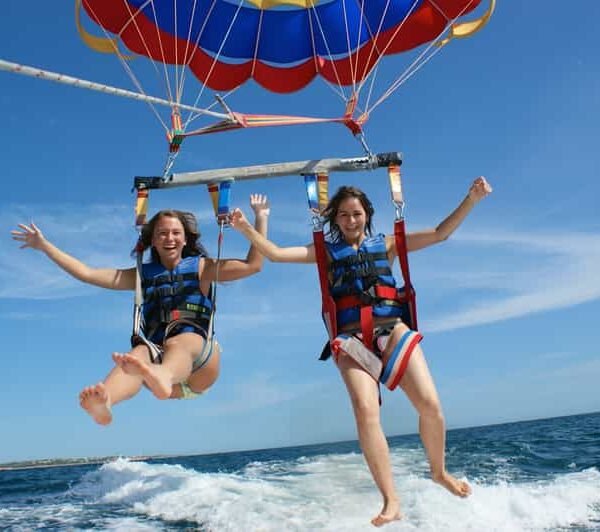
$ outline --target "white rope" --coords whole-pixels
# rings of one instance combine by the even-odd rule
[[[137,77],[129,64],[120,52],[115,46],[116,54],[124,70],[140,93],[146,96],[146,93],[140,81]],[[156,117],[166,132],[170,129],[150,100],[145,100]],[[122,33],[132,19],[131,16],[129,20],[117,34],[121,38]],[[106,29],[100,25],[101,28],[106,37],[112,41],[112,38]],[[96,19],[99,19],[90,5],[88,7]],[[147,4],[147,3],[140,7],[134,16]],[[138,28],[138,34],[144,43],[143,38]],[[150,53],[146,45],[145,46],[148,54]],[[158,73],[158,70],[155,65],[155,69]],[[172,106],[170,102],[168,106]]]
[[[332,90],[346,103],[348,102],[349,98],[345,93],[345,89],[341,82],[338,72],[335,66],[335,62],[328,43],[320,20],[314,4],[310,5],[314,13],[318,28],[326,48],[327,56],[333,67],[334,74],[337,80],[337,90],[333,83],[321,77]],[[311,35],[313,47],[313,54],[316,62],[316,43],[314,37],[314,29],[312,25],[312,18],[311,21]]]
[[[189,56],[187,55],[190,51],[191,35],[195,13],[197,5],[197,0],[193,1],[192,9],[190,15],[188,34],[184,53],[184,67],[182,70],[180,82],[177,88],[177,101],[179,102],[182,100],[183,94],[184,83],[188,69],[196,49],[194,48]],[[195,45],[198,46],[198,41],[196,41]]]
[[[239,13],[241,10],[244,0],[239,0],[238,6],[220,46],[214,58],[211,66],[204,82],[201,87],[197,96],[194,102],[194,106],[197,105],[205,90],[208,85],[208,82],[211,76],[215,66],[218,61],[222,51],[234,25]],[[192,120],[192,116],[190,113],[185,123],[186,128]],[[215,0],[213,0],[213,4],[211,8],[211,12],[215,4]],[[228,114],[226,118],[230,118]]]
[[[447,16],[436,4],[429,0],[434,8],[438,10],[443,15],[447,22],[445,28],[435,40],[431,41],[427,47],[404,71],[391,85],[377,101],[367,110],[370,113],[388,98],[403,84],[431,60],[441,49],[441,47],[436,46],[450,26],[460,18],[472,4],[473,0],[467,3],[459,13],[452,19]],[[433,52],[428,56],[427,55],[433,48],[435,48]]]

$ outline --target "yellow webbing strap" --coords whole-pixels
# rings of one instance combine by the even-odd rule
[[[211,198],[211,201],[215,215],[216,217],[218,212],[219,190],[219,185],[217,184],[208,184],[207,187],[209,193]]]
[[[148,209],[148,203],[149,191],[147,190],[138,189],[135,210],[135,225],[139,227],[143,226],[146,222],[147,213]]]
[[[493,13],[496,5],[496,0],[490,0],[489,6],[486,12],[480,18],[470,21],[453,24],[450,28],[449,33],[444,39],[436,43],[436,46],[442,47],[455,38],[464,38],[469,37],[479,31],[487,24]]]
[[[319,212],[322,213],[327,205],[329,200],[328,187],[329,181],[329,177],[327,173],[318,173],[317,176],[318,202],[319,208]]]
[[[388,174],[390,185],[390,189],[393,203],[397,206],[401,206],[404,202],[402,188],[401,179],[400,166],[395,164],[390,164],[388,168]]]
[[[132,59],[136,56],[130,55],[125,55],[121,53],[118,47],[118,41],[116,38],[100,37],[91,34],[84,29],[81,23],[81,14],[82,0],[75,0],[75,21],[78,33],[83,42],[89,47],[97,52],[104,53],[114,54],[126,60]]]

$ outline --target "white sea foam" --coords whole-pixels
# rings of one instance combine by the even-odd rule
[[[347,532],[371,530],[369,520],[379,510],[381,501],[360,454],[322,455],[291,461],[253,462],[238,474],[200,473],[180,466],[147,464],[142,462],[115,461],[86,476],[73,492],[85,496],[99,504],[107,503],[120,506],[141,517],[139,522],[120,520],[104,523],[106,528],[114,530],[152,530],[151,521],[141,522],[149,517],[165,521],[186,521],[200,529],[220,531],[342,531]],[[596,528],[600,520],[600,471],[593,469],[559,476],[553,480],[510,484],[500,479],[490,483],[473,483],[473,496],[466,500],[457,499],[424,477],[425,461],[420,451],[403,449],[394,451],[392,458],[396,482],[403,501],[404,521],[386,526],[385,531],[487,531],[510,532],[553,530],[572,526]],[[163,527],[155,520],[157,531]]]

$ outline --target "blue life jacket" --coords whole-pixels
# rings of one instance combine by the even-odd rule
[[[166,269],[161,263],[154,262],[142,264],[141,278],[144,303],[142,309],[144,324],[144,332],[147,339],[155,343],[163,343],[166,326],[173,321],[182,320],[186,322],[192,322],[204,331],[208,330],[210,318],[213,311],[213,303],[210,298],[201,293],[198,275],[200,256],[191,256],[181,260],[173,270]]]
[[[379,234],[372,237],[365,238],[357,250],[343,240],[333,243],[327,241],[326,246],[331,258],[329,266],[330,274],[330,293],[336,304],[338,329],[352,322],[360,322],[360,307],[371,306],[373,317],[398,317],[403,318],[406,313],[406,307],[402,301],[402,291],[398,289],[388,261],[384,234]]]

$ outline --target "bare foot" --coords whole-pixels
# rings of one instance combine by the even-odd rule
[[[115,363],[122,368],[124,372],[130,375],[140,376],[153,394],[159,399],[168,399],[172,391],[172,384],[169,376],[161,366],[139,359],[129,354],[113,353],[112,357]]]
[[[471,493],[471,489],[468,483],[464,481],[459,480],[447,472],[445,471],[441,476],[432,478],[434,481],[444,487],[453,494],[462,498],[468,497]]]
[[[103,383],[99,383],[94,386],[87,387],[82,390],[79,396],[80,404],[83,409],[99,424],[106,425],[110,424],[112,420],[112,414],[110,408],[110,402],[108,394]]]
[[[371,520],[371,524],[376,527],[381,527],[394,521],[400,520],[402,519],[402,515],[400,511],[400,505],[398,500],[390,501],[385,503],[381,513]]]

